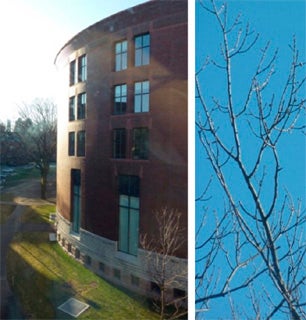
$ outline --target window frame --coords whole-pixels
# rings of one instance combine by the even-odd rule
[[[85,82],[87,79],[87,58],[86,54],[84,54],[79,57],[78,58],[78,82]]]
[[[76,83],[76,60],[72,60],[71,62],[70,60],[69,69],[69,85],[72,86]]]
[[[135,36],[134,39],[134,46],[135,50],[134,55],[134,63],[135,67],[143,66],[145,65],[149,65],[150,63],[151,40],[151,36],[149,32]],[[148,36],[148,43],[146,43],[146,39]]]
[[[113,104],[114,102],[113,109],[113,114],[117,115],[121,114],[125,114],[127,111],[127,106],[128,92],[128,88],[126,83],[122,83],[122,84],[115,85],[113,88]],[[123,88],[125,88],[125,93],[123,89]],[[119,93],[118,95],[116,94]],[[117,101],[118,99],[118,103]]]
[[[85,157],[86,151],[86,134],[85,130],[82,130],[77,132],[77,156],[80,157]]]
[[[128,41],[125,39],[116,42],[114,47],[115,59],[115,72],[126,70],[128,67]],[[126,45],[124,49],[123,47],[124,43]],[[120,47],[118,50],[117,48],[120,46]]]
[[[75,110],[75,96],[71,96],[73,97],[69,97],[69,121],[74,121],[76,119]]]
[[[132,133],[132,140],[133,145],[132,150],[132,159],[135,160],[148,160],[149,158],[149,129],[146,127],[140,127],[136,128],[133,128]]]
[[[117,129],[113,129],[112,136],[112,158],[117,159],[125,159],[126,157],[126,153],[127,131],[125,128],[115,128]]]
[[[126,175],[119,175],[118,179],[119,199],[119,233],[118,250],[125,253],[130,255],[137,256],[139,245],[139,230],[140,208],[140,179],[138,176]]]
[[[148,80],[142,80],[144,81],[139,81],[134,83],[134,113],[140,113],[149,112],[150,110],[150,81]],[[137,88],[140,84],[140,90]],[[144,87],[147,86],[147,88]]]
[[[86,92],[81,92],[83,93],[78,94],[77,99],[77,119],[80,120],[85,119],[86,117],[86,111],[87,97]]]
[[[68,135],[68,156],[75,156],[75,132],[69,132]]]

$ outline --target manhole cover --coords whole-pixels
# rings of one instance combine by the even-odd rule
[[[70,298],[64,303],[58,307],[58,309],[76,318],[82,313],[89,308],[89,305],[78,300],[74,298]]]

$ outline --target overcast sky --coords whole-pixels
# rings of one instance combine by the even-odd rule
[[[0,30],[1,48],[0,52],[1,70],[2,75],[0,80],[1,92],[0,121],[6,123],[7,119],[15,120],[18,116],[18,106],[23,102],[30,102],[36,97],[54,97],[56,93],[56,70],[53,63],[56,54],[67,41],[82,30],[98,21],[115,13],[147,1],[145,0],[19,0],[0,0]]]

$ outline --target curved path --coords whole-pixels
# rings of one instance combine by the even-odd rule
[[[55,203],[55,182],[53,178],[49,183],[48,187],[49,193],[48,201],[39,199],[40,191],[39,179],[32,179],[22,182],[14,187],[1,189],[1,193],[10,193],[14,195],[13,204],[17,205],[13,212],[6,222],[0,225],[1,247],[0,277],[1,281],[1,291],[0,295],[1,303],[1,312],[0,319],[24,319],[19,303],[11,290],[7,280],[6,259],[10,244],[16,232],[24,230],[36,232],[37,231],[48,231],[52,232],[52,227],[48,224],[31,224],[22,222],[21,217],[28,205],[39,205]]]

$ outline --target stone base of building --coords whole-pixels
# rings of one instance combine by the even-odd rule
[[[138,255],[134,256],[118,251],[118,242],[107,239],[89,232],[83,229],[77,234],[71,233],[71,223],[67,220],[59,213],[57,213],[57,240],[60,246],[73,258],[98,275],[112,283],[149,298],[155,298],[158,293],[158,286],[154,280],[154,276],[151,268],[155,253],[149,255],[147,251],[142,249],[138,249]],[[169,257],[167,264],[168,277],[176,276],[172,287],[168,288],[167,293],[169,301],[179,300],[183,300],[183,306],[187,308],[187,299],[180,299],[187,296],[187,259],[182,259],[175,257]]]

